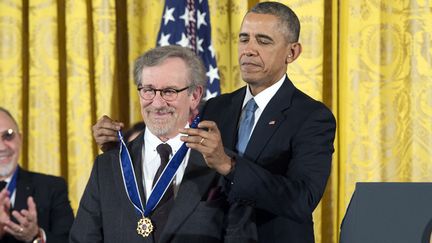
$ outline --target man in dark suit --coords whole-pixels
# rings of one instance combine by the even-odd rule
[[[27,171],[21,168],[17,164],[20,152],[22,141],[21,135],[19,132],[17,123],[9,112],[0,106],[0,185],[1,189],[0,196],[0,242],[8,243],[23,242],[41,242],[56,243],[67,242],[70,228],[73,221],[73,212],[69,204],[66,182],[61,178]]]
[[[330,173],[335,131],[335,120],[331,112],[321,103],[314,100],[296,88],[286,75],[288,65],[300,55],[302,48],[298,41],[300,26],[298,18],[292,10],[281,3],[265,2],[258,4],[247,13],[243,20],[239,36],[239,60],[241,75],[247,86],[229,94],[210,99],[204,107],[202,114],[204,121],[199,124],[199,129],[184,129],[180,132],[190,135],[181,139],[191,148],[199,151],[204,155],[207,165],[226,177],[226,189],[229,202],[254,206],[255,221],[257,225],[259,242],[280,242],[313,243],[314,239],[312,213],[322,197]],[[250,133],[246,134],[246,139],[242,141],[242,129],[247,112],[247,103],[252,103],[254,108],[251,112]]]
[[[135,61],[134,78],[139,91],[142,117],[146,125],[145,131],[128,145],[132,166],[135,176],[128,178],[124,165],[119,157],[119,149],[112,149],[97,157],[88,183],[80,203],[76,219],[71,230],[70,242],[129,242],[186,242],[190,243],[213,242],[253,242],[256,237],[256,227],[244,212],[247,208],[234,204],[230,206],[221,190],[222,177],[207,166],[200,153],[190,150],[182,161],[172,181],[173,195],[168,196],[171,186],[168,186],[154,210],[149,209],[149,205],[156,189],[152,189],[164,160],[160,147],[171,147],[172,151],[167,153],[171,158],[181,146],[179,128],[188,127],[188,122],[196,110],[202,96],[206,79],[205,70],[199,58],[190,50],[177,46],[167,46],[151,49]],[[149,222],[144,229],[137,222],[144,218],[153,225],[153,230],[143,235],[141,230],[151,229]],[[129,179],[135,182],[139,196],[133,196],[133,190],[126,186]],[[158,181],[166,180],[162,174]],[[134,205],[130,202],[135,200],[140,202]],[[142,202],[144,209],[139,209]]]
[[[259,242],[275,243],[280,242],[313,243],[314,237],[312,213],[321,199],[330,173],[336,124],[331,111],[320,102],[314,100],[296,88],[286,74],[288,65],[297,59],[303,49],[298,41],[300,30],[300,23],[294,12],[288,7],[280,3],[272,2],[262,2],[253,7],[244,17],[239,36],[238,52],[241,75],[247,86],[233,92],[208,100],[202,111],[203,121],[198,125],[199,129],[182,129],[181,132],[190,136],[181,138],[189,147],[202,153],[208,166],[225,177],[225,192],[230,203],[254,209],[247,211],[257,226]],[[110,135],[122,125],[104,117],[93,128],[95,140],[101,146],[111,141]],[[253,109],[249,132],[243,135],[243,120],[247,120],[247,108],[251,100]]]

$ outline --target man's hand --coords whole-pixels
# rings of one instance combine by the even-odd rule
[[[233,162],[231,158],[225,153],[224,148],[221,137],[220,132],[215,122],[211,121],[203,121],[198,124],[198,129],[186,128],[180,129],[179,132],[185,134],[189,136],[182,136],[181,139],[182,141],[187,143],[186,145],[190,148],[194,149],[200,152],[203,156],[206,162],[209,167],[215,169],[219,173],[223,175],[227,175],[231,171],[233,166]]]
[[[124,124],[113,120],[109,117],[105,115],[103,115],[92,128],[93,134],[93,136],[100,149],[105,152],[112,148],[117,141],[118,143],[118,140],[117,131],[121,130],[124,126]]]
[[[37,216],[36,205],[32,197],[29,197],[27,200],[28,210],[24,209],[19,212],[14,210],[12,214],[17,220],[19,224],[17,224],[10,220],[10,219],[5,222],[4,231],[8,233],[18,240],[26,242],[30,242],[32,240],[38,235],[39,231],[39,227],[37,221]]]
[[[2,239],[5,233],[4,229],[5,223],[6,221],[7,223],[10,219],[10,213],[9,215],[10,204],[9,193],[6,187],[0,193],[0,239]]]

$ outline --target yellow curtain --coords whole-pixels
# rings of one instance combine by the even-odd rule
[[[339,207],[338,221],[340,222],[356,183],[361,181],[408,182],[424,182],[432,180],[432,43],[432,1],[341,1],[339,22],[340,28],[339,32],[338,73],[336,96],[338,101],[338,117],[339,151],[337,155],[340,162],[339,177]]]
[[[338,127],[332,173],[323,199],[314,214],[316,243],[338,242],[339,226],[357,181],[430,181],[432,168],[432,27],[432,4],[428,1],[388,1],[286,0],[280,1],[292,7],[299,17],[302,25],[301,38],[303,53],[297,61],[288,67],[289,76],[300,89],[328,105],[337,117]],[[92,138],[91,127],[101,115],[106,114],[129,125],[141,119],[138,98],[131,74],[134,58],[155,45],[164,3],[160,0],[55,0],[1,0],[0,5],[0,105],[10,110],[17,119],[25,140],[20,165],[33,171],[62,176],[68,181],[72,206],[76,210],[95,157],[99,152]],[[244,13],[259,0],[209,0],[212,33],[221,79],[221,91],[226,93],[243,86],[237,66],[237,38]]]

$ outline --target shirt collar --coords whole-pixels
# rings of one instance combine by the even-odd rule
[[[243,108],[250,99],[254,98],[256,103],[258,107],[261,111],[265,109],[266,106],[282,85],[285,79],[286,79],[286,75],[287,74],[283,75],[281,79],[269,87],[265,89],[255,96],[252,95],[249,88],[249,85],[247,85],[246,90],[246,92],[242,107]]]
[[[162,143],[166,143],[170,145],[173,151],[173,154],[180,148],[183,143],[180,139],[180,138],[182,135],[183,134],[178,134],[174,137],[165,142],[162,141],[149,130],[147,126],[145,129],[144,138],[145,146],[149,146],[149,148],[154,148],[154,151],[158,145]],[[185,128],[189,128],[189,124],[187,123],[185,126]]]

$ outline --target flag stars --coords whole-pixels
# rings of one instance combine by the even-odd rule
[[[166,5],[163,12],[161,22],[157,43],[158,46],[175,45],[193,49],[197,54],[203,58],[204,65],[206,69],[207,89],[204,94],[206,95],[205,100],[216,96],[220,94],[220,77],[218,67],[216,61],[216,51],[211,41],[210,17],[207,0],[194,0],[196,5],[187,7],[183,1],[166,1]]]
[[[180,19],[183,19],[185,24],[185,26],[189,26],[190,21],[191,22],[194,22],[193,12],[189,11],[189,10],[186,6],[184,14],[180,16]]]
[[[181,40],[176,43],[177,44],[183,47],[190,47],[190,43],[189,40],[185,34],[186,33],[182,33],[182,35]]]
[[[169,39],[171,35],[171,34],[164,35],[166,34],[162,33],[161,34],[160,39],[158,43],[160,47],[161,46],[165,46],[170,45]]]
[[[208,49],[210,52],[213,59],[215,56],[215,51],[211,43],[210,46],[209,45]]]
[[[170,20],[174,22],[175,22],[175,19],[173,15],[175,8],[169,8],[167,7],[165,11],[165,13],[163,17],[164,21],[164,25],[168,25],[167,24]]]
[[[209,67],[209,71],[205,74],[209,77],[209,81],[211,85],[213,83],[215,79],[220,79],[218,72],[218,68],[217,67],[213,67],[210,63]]]
[[[199,29],[201,25],[207,25],[206,20],[205,22],[205,17],[207,13],[205,12],[201,13],[200,9],[199,11],[198,9],[197,16],[197,28]]]
[[[207,88],[206,93],[205,100],[207,100],[211,98],[215,97],[219,94],[218,93],[217,91],[213,92],[212,92],[208,89]]]
[[[196,40],[197,38],[196,44],[196,48],[198,51],[199,52],[204,52],[204,50],[202,46],[202,44],[204,40],[202,37],[201,39],[197,36]]]

